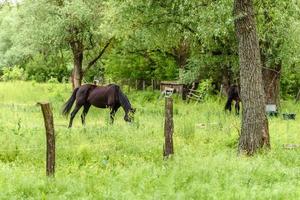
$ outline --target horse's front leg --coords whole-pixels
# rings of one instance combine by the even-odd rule
[[[111,124],[113,124],[116,111],[113,109],[112,108],[110,114],[110,118],[111,122],[110,120]]]
[[[111,110],[110,114],[111,124],[113,124],[115,115],[117,111],[119,108],[119,106],[115,106],[117,107],[112,107]]]

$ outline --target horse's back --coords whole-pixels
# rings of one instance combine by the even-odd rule
[[[100,108],[104,108],[112,106],[112,104],[115,104],[117,92],[115,88],[116,85],[110,84],[111,85],[103,86],[99,86],[95,87],[92,91],[90,91],[88,98],[88,102],[93,105]]]
[[[230,86],[228,93],[228,97],[234,99],[240,98],[239,97],[239,92],[240,94],[239,90],[239,86],[237,85],[234,85]]]
[[[86,103],[89,93],[94,87],[95,89],[95,85],[89,84],[84,84],[86,85],[81,85],[78,89],[76,93],[76,100],[77,104],[82,104],[82,105]]]

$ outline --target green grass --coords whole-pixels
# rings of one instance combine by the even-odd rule
[[[29,82],[1,83],[0,84],[0,199],[298,199],[300,195],[300,149],[289,150],[282,148],[284,143],[300,143],[299,106],[290,101],[282,102],[282,111],[295,112],[297,116],[295,121],[284,121],[281,117],[269,119],[272,150],[252,157],[237,157],[237,148],[238,132],[240,128],[240,118],[234,115],[224,115],[223,110],[224,100],[208,100],[204,103],[194,104],[186,104],[179,99],[175,97],[174,108],[174,121],[175,125],[174,138],[175,155],[166,162],[162,158],[164,113],[164,99],[158,100],[159,93],[131,91],[128,95],[132,103],[137,109],[134,123],[130,124],[125,123],[123,119],[124,112],[120,109],[116,117],[114,126],[109,124],[109,111],[92,108],[87,116],[85,128],[81,126],[80,113],[76,116],[72,130],[67,128],[68,120],[59,114],[61,107],[70,95],[70,86],[61,84],[40,84]],[[56,172],[54,180],[45,177],[45,134],[42,116],[39,106],[34,105],[40,101],[49,101],[53,104],[56,135]]]

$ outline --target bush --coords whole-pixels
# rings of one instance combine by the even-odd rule
[[[53,77],[54,77],[60,82],[64,82],[62,81],[70,75],[70,73],[66,67],[60,66],[54,66],[52,67],[40,65],[38,66],[31,65],[27,65],[26,67],[26,71],[30,80],[34,80],[38,82],[41,82],[52,81]]]
[[[27,76],[27,75],[24,70],[24,69],[18,66],[14,66],[16,67],[3,67],[2,69],[2,73],[1,80],[5,81],[22,80],[26,80]]]
[[[213,82],[212,79],[203,79],[205,80],[201,81],[197,90],[201,95],[204,98],[202,99],[207,99],[209,96],[213,94],[214,89],[212,83]]]
[[[46,82],[51,83],[59,83],[58,79],[51,76],[49,80]]]
[[[25,65],[25,71],[27,72],[29,81],[30,80],[34,80],[38,82],[46,82],[50,80],[50,83],[52,80],[54,76],[56,78],[58,82],[62,82],[69,77],[71,73],[64,62],[60,61],[56,56],[49,56],[46,61],[46,59],[42,56],[44,55],[36,55],[33,59]]]

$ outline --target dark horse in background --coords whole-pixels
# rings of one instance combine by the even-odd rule
[[[63,115],[68,115],[71,109],[73,104],[76,99],[76,105],[74,109],[71,114],[69,125],[69,128],[72,127],[73,120],[76,114],[82,106],[84,107],[83,111],[81,115],[82,124],[85,125],[85,118],[88,112],[91,105],[92,105],[98,108],[110,108],[111,112],[110,113],[111,122],[113,123],[115,114],[121,105],[125,112],[124,120],[128,122],[132,121],[135,110],[131,105],[127,97],[121,90],[119,86],[114,84],[110,84],[106,86],[99,86],[91,84],[86,84],[76,88],[75,88],[71,96],[64,106],[62,111]]]
[[[231,85],[228,90],[228,98],[225,106],[225,110],[229,110],[231,113],[231,106],[233,101],[235,101],[235,110],[236,114],[239,114],[240,107],[239,104],[240,100],[241,102],[240,95],[240,90],[238,85]]]

